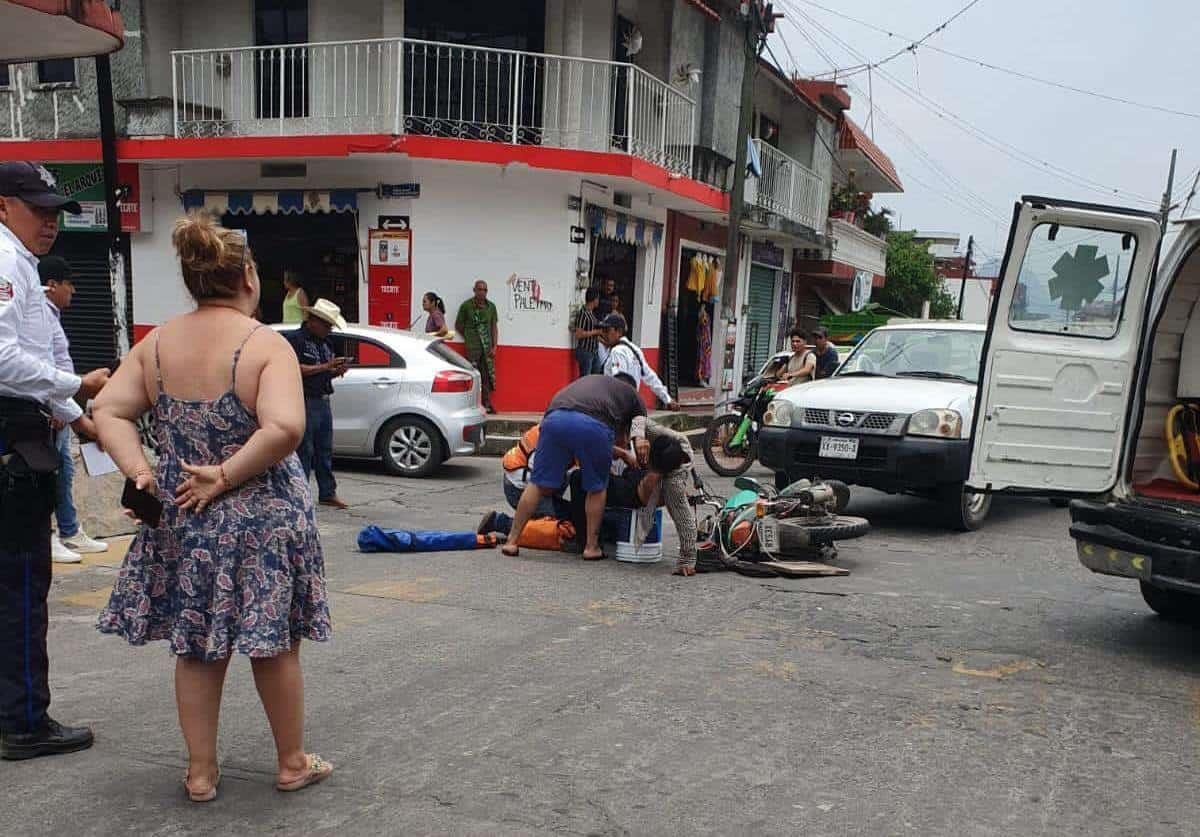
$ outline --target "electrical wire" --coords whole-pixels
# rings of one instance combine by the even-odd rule
[[[1129,99],[1079,87],[1052,79],[1036,76],[1025,72],[961,54],[932,44],[921,44],[924,48],[970,64],[1054,88],[1111,102],[1152,111],[1194,119],[1200,119],[1200,113],[1191,112]],[[894,38],[909,39],[899,33],[878,26],[809,0],[795,0],[807,5]],[[848,68],[841,74],[852,75],[864,72],[875,64]]]
[[[993,138],[982,129],[959,116],[942,105],[915,90],[886,71],[879,68],[879,75],[912,100],[973,138],[1016,161],[1077,186],[1108,195],[1121,197],[1154,207],[1159,206],[1159,201],[1141,194],[1106,185],[1044,160],[1009,143]],[[796,7],[791,6],[797,14],[852,55],[861,57],[860,53],[831,31]]]

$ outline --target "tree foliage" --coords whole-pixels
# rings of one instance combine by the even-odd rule
[[[926,245],[916,242],[911,232],[893,232],[887,237],[886,285],[874,294],[874,299],[884,306],[913,317],[920,317],[923,303],[928,300],[930,304],[930,316],[934,318],[947,318],[955,316],[956,301],[944,288],[934,269],[934,259]]]

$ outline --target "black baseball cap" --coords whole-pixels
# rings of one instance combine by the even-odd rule
[[[828,332],[826,328],[822,327],[819,327],[813,330],[812,335],[813,339],[828,339]]]
[[[50,281],[73,282],[73,272],[69,263],[63,258],[56,256],[45,256],[40,259],[38,265],[39,276],[43,285]]]
[[[82,209],[78,202],[62,195],[57,190],[57,181],[53,174],[42,166],[31,162],[0,162],[0,197],[16,197],[34,206],[42,208],[60,209],[72,215],[81,215]]]
[[[624,331],[628,330],[627,322],[625,318],[622,314],[613,312],[606,315],[599,324],[599,327],[604,329],[611,328],[615,328]]]

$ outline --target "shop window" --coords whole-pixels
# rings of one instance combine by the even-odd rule
[[[308,43],[309,37],[308,0],[255,0],[254,9],[255,45],[262,47],[280,47],[268,51],[255,61],[256,83],[256,111],[258,118],[292,118],[309,116],[307,50],[286,47],[292,45]]]
[[[1034,228],[1022,265],[1009,313],[1009,325],[1016,330],[1105,339],[1115,336],[1120,324],[1130,272],[1136,253],[1136,242],[1133,236],[1124,233],[1043,223]]]
[[[36,65],[37,73],[37,80],[40,85],[76,85],[76,69],[74,59],[66,58],[64,59],[54,59],[38,61]]]

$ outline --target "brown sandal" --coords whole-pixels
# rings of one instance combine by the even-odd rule
[[[218,768],[214,781],[210,789],[203,793],[197,793],[192,791],[189,786],[190,776],[190,772],[185,772],[185,776],[183,781],[185,790],[190,801],[196,803],[204,803],[214,801],[217,795],[221,777],[220,769]]]
[[[510,541],[501,547],[502,554],[508,557],[519,557],[519,548],[514,541]]]
[[[320,782],[329,777],[333,771],[333,765],[323,760],[319,755],[309,753],[306,757],[308,761],[308,769],[305,775],[300,778],[285,783],[277,782],[277,790],[284,792],[294,792]]]

